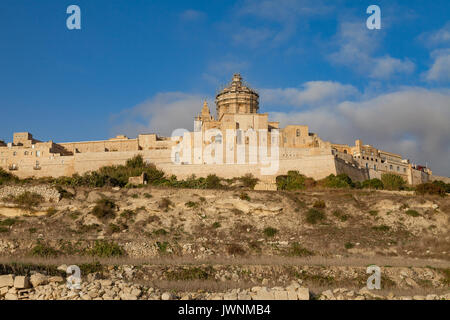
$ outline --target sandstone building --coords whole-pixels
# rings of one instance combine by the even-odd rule
[[[289,125],[280,129],[279,123],[268,121],[268,113],[259,113],[259,96],[257,92],[244,84],[240,75],[235,73],[230,84],[216,95],[216,118],[213,117],[205,101],[199,114],[194,118],[194,132],[185,132],[183,136],[169,137],[161,137],[156,134],[140,134],[134,140],[122,135],[108,140],[62,143],[36,141],[29,132],[14,133],[12,142],[6,143],[0,140],[0,167],[11,172],[20,177],[70,176],[76,173],[82,174],[107,165],[124,164],[126,160],[140,153],[145,160],[153,163],[167,173],[183,178],[194,174],[198,177],[214,173],[223,177],[229,178],[251,173],[260,179],[270,187],[276,176],[293,169],[318,180],[332,174],[347,173],[353,180],[361,181],[371,178],[380,178],[382,173],[394,173],[403,177],[408,183],[413,185],[431,180],[432,171],[427,168],[412,165],[409,160],[403,159],[401,155],[381,150],[356,139],[354,146],[335,144],[321,139],[317,134],[309,132],[308,125]],[[263,169],[272,164],[263,161],[260,151],[263,146],[267,146],[267,158],[276,163],[275,170],[264,173]]]

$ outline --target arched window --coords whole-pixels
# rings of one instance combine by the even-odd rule
[[[222,143],[222,136],[219,132],[215,137],[215,143],[220,144]]]
[[[347,154],[347,150],[344,150],[344,154]]]

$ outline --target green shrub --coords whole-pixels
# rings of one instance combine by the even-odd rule
[[[185,206],[189,208],[196,208],[199,204],[197,202],[189,201],[185,203]]]
[[[385,173],[386,174],[382,174],[381,180],[385,189],[390,190],[403,190],[405,186],[406,182],[401,176],[395,174]]]
[[[406,211],[405,210],[405,214],[406,214],[412,217],[419,217],[420,215],[417,211],[410,209]]]
[[[216,229],[221,227],[221,226],[220,222],[217,222],[217,221],[213,223],[212,226],[212,227]]]
[[[4,184],[5,183],[13,182],[17,182],[19,179],[14,175],[8,172],[1,168],[0,169],[0,185]]]
[[[8,226],[8,227],[13,225],[19,221],[17,218],[7,218],[4,220],[0,221],[0,226]]]
[[[444,189],[446,193],[450,193],[450,183],[446,183],[440,180],[436,180],[432,182],[434,184],[439,186]]]
[[[326,206],[325,201],[321,200],[318,200],[314,202],[313,207],[316,208],[321,209],[326,208]]]
[[[60,186],[56,186],[55,188],[60,194],[60,198],[63,199],[73,199],[75,195],[65,189]]]
[[[104,240],[96,240],[94,245],[93,248],[89,249],[87,252],[89,255],[99,257],[105,258],[114,257],[118,257],[122,256],[126,253],[125,252],[122,247],[117,244],[113,242],[109,242]]]
[[[161,253],[165,253],[167,251],[169,244],[168,242],[156,242],[157,247],[159,252]]]
[[[379,179],[377,178],[373,178],[375,179],[371,179],[363,181],[362,186],[364,188],[375,189],[380,190],[384,188],[383,182]]]
[[[311,178],[308,178],[297,171],[288,171],[287,175],[281,175],[276,177],[277,189],[280,190],[288,190],[288,191],[305,189],[306,185],[306,180]]]
[[[112,233],[117,233],[121,231],[121,229],[118,225],[111,223],[109,225],[109,231]]]
[[[445,196],[446,192],[446,187],[441,184],[437,183],[435,183],[436,181],[432,183],[426,183],[420,184],[415,187],[416,193],[421,195],[428,194],[434,195]]]
[[[120,215],[122,218],[129,219],[133,219],[136,214],[136,212],[132,210],[128,209],[124,210]]]
[[[227,251],[229,255],[244,255],[246,253],[244,249],[243,249],[241,245],[237,244],[231,244],[227,246]]]
[[[99,199],[96,203],[95,207],[92,209],[91,214],[92,214],[98,218],[103,219],[113,218],[115,215],[118,208],[114,201],[111,200],[106,198]]]
[[[23,208],[30,209],[30,210],[44,202],[45,200],[42,195],[39,194],[34,192],[33,192],[26,191],[21,194],[16,196],[15,197],[11,196],[7,198],[8,202],[12,202]]]
[[[345,174],[340,174],[336,176],[334,174],[330,174],[330,175],[323,179],[319,181],[319,184],[325,187],[330,188],[353,188],[354,184],[349,176]]]
[[[378,211],[376,210],[370,210],[369,213],[371,216],[377,216],[378,215]]]
[[[348,220],[349,216],[346,214],[345,214],[340,210],[335,210],[334,212],[333,210],[333,215],[341,221],[344,222]]]
[[[274,228],[270,227],[268,227],[264,229],[263,232],[266,237],[271,237],[275,236],[278,232],[278,230]]]
[[[354,247],[354,244],[350,242],[346,242],[344,246],[345,246],[346,249],[350,249]]]
[[[242,200],[251,201],[251,200],[248,194],[244,192],[241,192],[239,196],[240,199]]]
[[[153,232],[153,234],[157,236],[164,236],[168,234],[168,232],[164,229],[159,229]]]
[[[255,187],[259,180],[260,179],[256,178],[251,174],[247,174],[243,176],[239,178],[238,178],[242,183],[244,187],[252,189]]]
[[[50,246],[40,242],[40,240],[31,250],[31,255],[40,257],[49,258],[55,257],[59,254],[58,250],[55,249]]]
[[[326,217],[324,212],[323,211],[312,208],[308,210],[306,214],[306,222],[310,224],[316,224],[321,221],[325,220]]]
[[[148,193],[144,193],[144,197],[148,199],[153,197],[152,196],[152,195]]]
[[[376,231],[383,232],[388,232],[390,229],[390,227],[386,225],[381,225],[379,226],[373,226],[372,229]]]
[[[53,207],[51,207],[47,209],[46,212],[47,216],[51,217],[52,216],[58,212],[58,210]]]
[[[208,175],[205,182],[206,184],[206,188],[211,189],[220,189],[223,187],[221,183],[221,179],[216,175],[215,174],[212,174]]]
[[[0,227],[0,233],[5,233],[9,231],[9,228],[8,228],[1,226]]]
[[[313,252],[307,249],[302,247],[298,242],[293,242],[295,243],[292,243],[287,253],[288,256],[294,256],[301,257],[312,256],[313,254]]]
[[[183,281],[202,280],[206,280],[212,277],[213,268],[209,266],[207,267],[188,267],[177,270],[166,271],[166,278],[170,281]]]

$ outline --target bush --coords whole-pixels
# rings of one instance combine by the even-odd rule
[[[206,182],[206,188],[211,189],[218,189],[222,188],[221,181],[221,180],[217,175],[213,174],[212,175],[208,175],[205,182]]]
[[[8,226],[8,227],[13,225],[19,221],[17,218],[7,218],[4,220],[0,221],[0,226]]]
[[[345,214],[340,210],[335,210],[334,212],[333,210],[333,215],[341,221],[344,222],[348,220],[349,216],[346,214]]]
[[[248,194],[244,192],[241,192],[239,196],[240,199],[242,200],[251,201],[251,200]]]
[[[390,227],[386,225],[381,225],[379,226],[373,226],[372,229],[376,231],[383,232],[388,232],[390,229]]]
[[[102,219],[106,219],[111,218],[115,216],[115,213],[118,208],[114,201],[111,200],[106,198],[103,198],[97,201],[95,206],[92,210],[91,213],[98,218]]]
[[[383,174],[382,175],[381,180],[385,189],[390,190],[403,190],[405,186],[406,182],[401,176],[394,174],[387,173]]]
[[[325,201],[321,200],[318,200],[314,202],[313,207],[316,208],[322,209],[326,207]]]
[[[212,225],[212,227],[216,229],[221,227],[221,226],[220,222],[214,222]]]
[[[159,229],[153,232],[153,234],[157,236],[164,236],[168,234],[168,232],[164,229]]]
[[[277,189],[280,190],[286,190],[290,191],[295,190],[305,189],[305,184],[307,179],[312,180],[296,171],[288,171],[288,175],[281,175],[276,177]]]
[[[420,215],[417,211],[409,209],[410,210],[405,211],[405,215],[406,214],[412,217],[419,217]]]
[[[295,243],[292,243],[287,253],[290,256],[304,257],[313,255],[313,252],[307,249],[302,247],[298,242],[293,242]]]
[[[417,185],[415,189],[417,194],[421,194],[422,195],[427,194],[445,196],[447,191],[446,190],[445,186],[441,185],[443,184],[436,183],[432,182],[434,183],[425,183]]]
[[[116,257],[123,256],[125,252],[124,251],[122,247],[121,247],[117,244],[113,242],[109,242],[104,240],[96,240],[94,246],[89,251],[88,249],[88,254],[92,256],[107,258],[112,257]]]
[[[268,227],[263,230],[264,235],[268,237],[271,237],[276,236],[274,235],[278,233],[278,230],[274,228],[270,227]]]
[[[27,191],[17,196],[8,198],[7,200],[16,204],[19,206],[30,210],[44,202],[45,200],[40,194],[32,192]]]
[[[245,254],[245,250],[243,249],[241,245],[237,244],[232,244],[227,247],[227,251],[229,255],[243,255]]]
[[[259,180],[260,179],[256,178],[251,174],[247,174],[237,179],[240,180],[242,182],[243,186],[247,188],[254,189]]]
[[[324,212],[323,211],[312,208],[308,210],[306,214],[306,222],[310,224],[315,224],[318,222],[325,220],[326,217]]]
[[[354,244],[350,242],[346,242],[344,246],[345,246],[346,249],[350,249],[354,247]]]
[[[375,178],[373,179],[366,180],[362,183],[362,187],[365,188],[381,190],[384,188],[383,182],[379,179]]]
[[[59,252],[55,249],[47,245],[40,242],[38,242],[31,250],[31,255],[40,257],[49,258],[58,256]]]
[[[5,184],[3,183],[13,182],[17,182],[19,179],[14,175],[8,172],[1,168],[0,169],[0,185]]]
[[[446,193],[450,193],[450,183],[446,183],[442,181],[438,180],[434,181],[432,183],[438,186],[439,186],[444,189]]]
[[[319,185],[320,184],[325,187],[330,188],[353,188],[354,184],[349,176],[345,174],[340,174],[336,176],[333,173],[325,178],[319,181]]]

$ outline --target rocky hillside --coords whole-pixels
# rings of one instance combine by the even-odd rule
[[[152,299],[190,297],[194,299],[255,298],[260,291],[270,297],[291,299],[307,297],[313,299],[351,299],[408,297],[441,299],[448,297],[450,278],[449,260],[450,248],[449,220],[450,202],[448,197],[418,196],[411,192],[324,189],[300,192],[285,192],[253,191],[240,188],[226,191],[145,187],[141,188],[56,188],[49,185],[36,185],[32,187],[7,186],[0,189],[0,274],[29,277],[40,273],[47,280],[36,286],[29,283],[29,288],[14,287],[16,283],[0,286],[0,297],[42,299],[66,297],[65,285],[48,279],[52,277],[65,277],[57,267],[62,264],[82,266],[83,288],[75,297],[86,299],[92,298],[119,299],[131,298]],[[382,268],[382,291],[361,292],[367,281],[366,267],[372,263]]]

